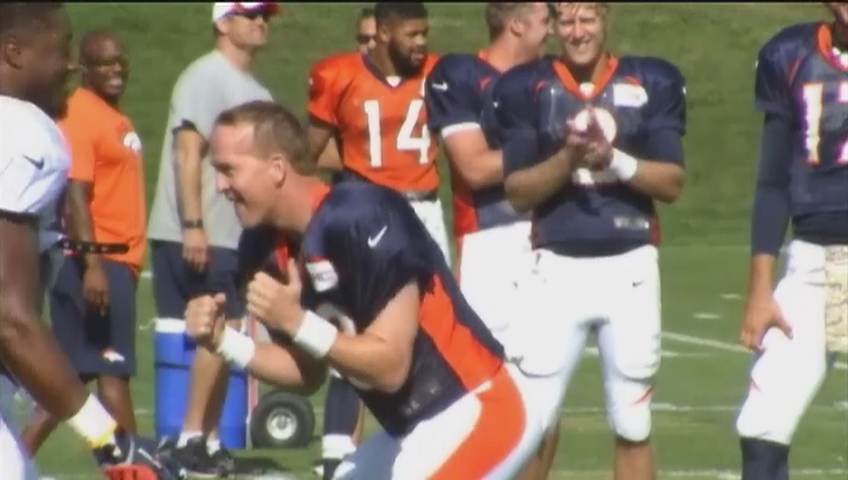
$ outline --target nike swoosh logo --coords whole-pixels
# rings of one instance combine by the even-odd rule
[[[35,159],[35,158],[24,155],[23,154],[23,158],[30,162],[34,166],[39,170],[43,169],[45,163],[44,159]]]
[[[373,248],[379,243],[386,232],[387,230],[387,225],[386,225],[374,236],[373,237],[369,237],[367,241],[369,248]]]
[[[641,281],[633,281],[632,283],[633,287],[637,287],[643,284],[644,282],[644,280],[639,280]]]
[[[447,83],[445,82],[441,82],[443,83],[431,83],[432,87],[438,90],[443,91],[447,91],[449,87]]]

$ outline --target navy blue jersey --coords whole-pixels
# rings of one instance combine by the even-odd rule
[[[784,119],[788,126],[789,138],[786,151],[762,157],[760,169],[760,184],[779,186],[784,198],[788,197],[788,211],[792,218],[796,236],[816,241],[848,242],[848,65],[841,64],[838,51],[833,52],[830,25],[817,23],[791,26],[781,31],[765,44],[758,54],[755,87],[755,108],[767,115]],[[776,212],[766,205],[763,210]],[[768,203],[762,195],[760,203]]]
[[[430,73],[426,85],[425,101],[427,106],[429,130],[445,138],[453,132],[468,128],[482,128],[491,149],[499,148],[497,137],[490,134],[494,120],[491,97],[493,85],[502,73],[485,60],[485,54],[481,51],[477,55],[465,54],[450,54],[442,57]],[[454,234],[459,242],[464,235],[480,230],[515,222],[522,217],[514,211],[506,199],[502,184],[472,191],[459,175],[454,173],[451,177],[454,209]]]
[[[403,386],[395,393],[378,392],[351,380],[365,403],[383,428],[392,435],[401,435],[411,430],[416,423],[435,414],[492,376],[503,365],[503,348],[494,338],[463,298],[439,249],[406,199],[390,189],[364,182],[344,182],[335,186],[319,206],[304,234],[300,253],[305,266],[303,305],[326,318],[334,317],[346,333],[356,334],[366,330],[391,299],[405,286],[413,282],[418,285],[422,295],[411,369]]]
[[[593,108],[598,121],[614,147],[639,159],[673,162],[683,166],[681,139],[685,132],[685,80],[676,67],[660,59],[641,57],[610,58],[604,75],[591,90],[579,85],[561,61],[551,56],[535,62],[517,67],[503,75],[496,85],[493,99],[503,145],[505,174],[528,168],[546,160],[564,145],[567,120],[588,115],[587,108]],[[595,172],[582,168],[575,171],[572,181],[534,210],[533,237],[535,246],[557,249],[568,255],[606,255],[619,253],[659,240],[653,199],[621,183],[610,170]]]

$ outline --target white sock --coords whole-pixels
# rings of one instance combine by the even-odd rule
[[[181,432],[179,439],[178,439],[176,447],[181,448],[185,447],[188,441],[192,440],[196,438],[202,437],[202,432],[196,431],[192,431],[190,432]]]
[[[209,437],[206,444],[209,455],[213,455],[221,449],[221,443],[220,439],[216,438]]]

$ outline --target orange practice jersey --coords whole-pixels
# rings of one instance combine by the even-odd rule
[[[308,112],[313,118],[337,128],[339,134],[341,154],[344,167],[374,183],[403,192],[408,191],[426,192],[436,190],[439,182],[436,161],[438,150],[437,140],[429,135],[423,97],[425,79],[437,61],[437,56],[428,56],[420,73],[414,77],[405,79],[394,88],[372,67],[366,64],[367,59],[358,53],[349,53],[330,57],[319,62],[310,73],[310,89]]]
[[[72,160],[69,175],[72,180],[92,183],[92,197],[89,205],[96,242],[128,244],[128,253],[104,255],[108,259],[125,263],[131,266],[138,272],[144,260],[146,245],[146,202],[141,142],[131,122],[126,116],[92,92],[84,88],[78,88],[69,99],[67,115],[59,124],[70,145]]]

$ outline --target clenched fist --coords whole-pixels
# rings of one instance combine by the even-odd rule
[[[188,302],[185,314],[187,334],[198,344],[214,352],[220,344],[225,325],[224,312],[226,296],[222,293],[218,293],[214,297],[207,295],[195,298]]]
[[[293,336],[300,326],[304,313],[301,307],[300,300],[302,286],[298,269],[296,262],[292,259],[288,261],[287,269],[288,283],[282,284],[264,272],[258,272],[247,286],[247,299],[246,308],[248,312],[264,324],[269,329],[282,331]]]

